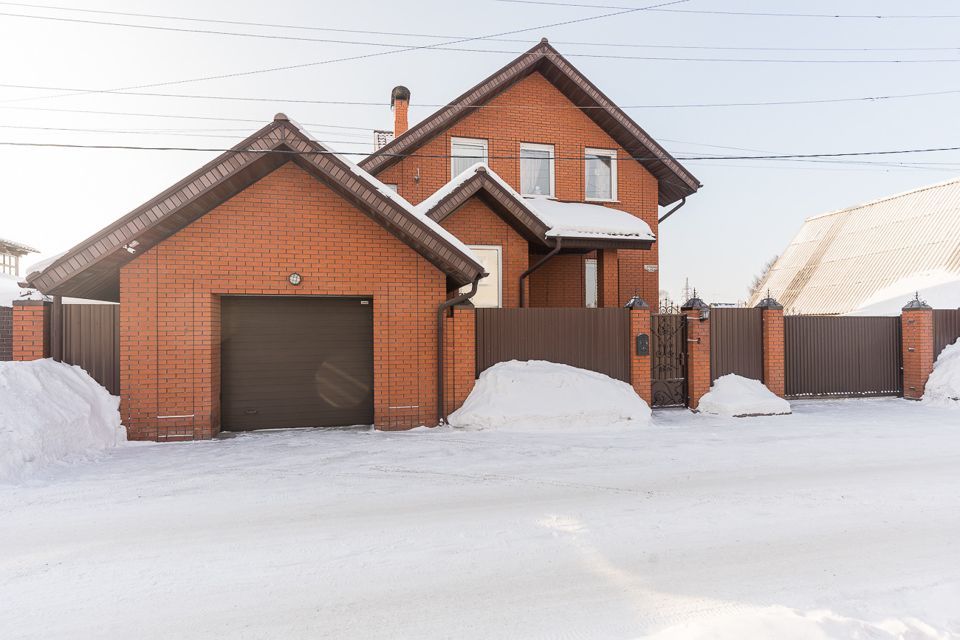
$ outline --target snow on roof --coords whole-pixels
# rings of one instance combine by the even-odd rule
[[[297,122],[290,120],[290,122],[326,152],[336,157],[342,162],[355,174],[375,188],[382,195],[393,201],[405,211],[419,220],[437,234],[441,236],[460,251],[482,269],[482,264],[470,248],[439,224],[428,217],[400,195],[397,191],[391,188],[344,156],[338,153],[318,140]]]
[[[16,250],[29,253],[38,253],[38,250],[27,245],[13,241],[2,238],[0,238],[0,245],[4,245]]]
[[[522,196],[484,162],[473,164],[415,207],[421,215],[426,216],[434,207],[482,168],[487,175],[513,196],[535,217],[548,227],[547,237],[614,239],[632,239],[655,240],[655,236],[648,224],[630,213],[597,204],[577,202],[563,202],[543,196]]]
[[[21,287],[18,282],[19,278],[8,274],[0,274],[0,307],[11,307],[14,300],[43,300],[43,295],[33,289]]]
[[[877,301],[874,296],[904,280],[933,272],[960,273],[960,179],[954,179],[807,219],[797,234],[776,262],[749,305],[754,306],[767,290],[790,312],[810,314],[843,314],[853,312]]]
[[[915,295],[935,309],[960,309],[960,272],[951,272],[940,270],[934,270],[913,274],[877,291],[854,311],[846,315],[871,316],[899,316],[904,305]]]
[[[617,209],[596,204],[577,202],[564,202],[541,196],[523,198],[529,205],[551,229],[546,233],[549,237],[612,239],[630,238],[634,239],[655,240],[655,236],[647,223],[632,214]]]

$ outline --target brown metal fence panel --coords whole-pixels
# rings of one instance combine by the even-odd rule
[[[785,316],[785,355],[786,393],[789,397],[902,395],[902,357],[900,317],[891,317]]]
[[[762,381],[763,377],[763,334],[762,319],[763,310],[758,308],[713,308],[710,312],[710,337],[711,381],[730,373]]]
[[[476,352],[477,374],[497,363],[512,360],[545,360],[595,371],[626,382],[630,382],[629,310],[617,308],[512,308],[508,309],[477,309],[476,324]]]
[[[960,338],[960,309],[954,310],[940,310],[938,309],[934,311],[934,331],[935,347],[934,352],[936,358],[944,348]]]
[[[106,304],[63,304],[63,362],[80,366],[114,395],[118,395],[120,386],[119,347],[119,306]]]

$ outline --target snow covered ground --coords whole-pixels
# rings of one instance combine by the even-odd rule
[[[872,638],[949,638],[960,632],[960,410],[894,399],[793,402],[794,415],[740,419],[659,411],[650,426],[605,431],[417,430],[401,433],[311,430],[252,433],[217,441],[118,448],[91,463],[43,469],[16,486],[0,486],[0,638],[434,638]]]

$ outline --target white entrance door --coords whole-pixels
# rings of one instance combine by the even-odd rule
[[[477,292],[471,301],[477,308],[502,307],[502,246],[488,245],[469,246],[489,275],[480,280]],[[471,290],[469,285],[460,290],[464,292]]]

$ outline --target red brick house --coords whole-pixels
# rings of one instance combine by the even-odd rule
[[[436,423],[439,415],[456,407],[472,384],[473,370],[457,357],[457,340],[473,330],[448,308],[471,297],[477,306],[620,306],[636,292],[648,300],[658,299],[657,211],[697,191],[698,181],[562,57],[544,41],[409,130],[405,121],[410,93],[401,87],[394,91],[395,139],[356,165],[327,149],[282,114],[261,130],[26,279],[28,284],[54,297],[68,296],[120,301],[120,381],[123,419],[133,439],[210,438],[222,429],[370,424],[389,429]],[[45,316],[23,306],[17,329],[28,335]]]

